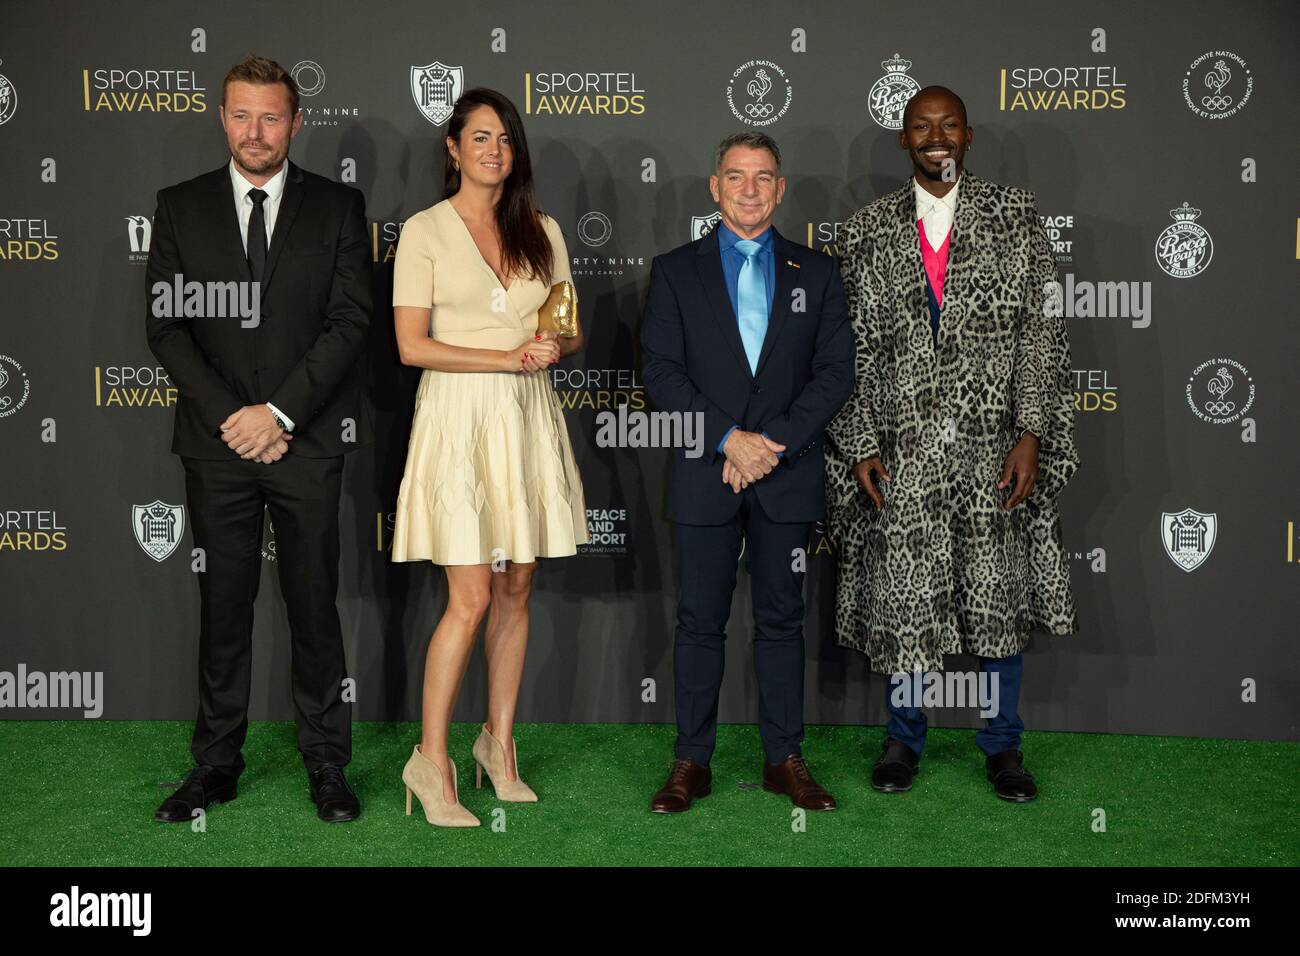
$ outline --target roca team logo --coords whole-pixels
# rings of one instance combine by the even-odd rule
[[[868,95],[868,109],[873,119],[884,128],[892,130],[901,130],[903,125],[903,113],[907,103],[920,89],[920,85],[907,71],[913,64],[896,53],[893,57],[880,63],[885,72],[872,86]]]
[[[1209,232],[1196,221],[1202,214],[1201,210],[1190,206],[1185,201],[1181,207],[1168,211],[1174,222],[1162,231],[1155,244],[1155,254],[1159,265],[1168,275],[1178,278],[1194,277],[1204,271],[1212,259],[1213,251],[1213,242]]]
[[[721,220],[721,212],[715,212],[706,216],[692,216],[691,225],[691,236],[692,242],[710,234]]]
[[[435,125],[442,125],[450,118],[456,101],[464,90],[464,72],[461,66],[449,66],[435,60],[426,66],[410,66],[410,87],[413,98],[422,115]]]
[[[782,68],[769,60],[749,60],[735,70],[726,88],[726,98],[733,114],[740,121],[752,126],[766,126],[776,122],[784,116],[788,109],[792,98],[792,87]]]
[[[1183,570],[1191,572],[1201,565],[1209,556],[1217,539],[1217,514],[1205,514],[1189,508],[1177,513],[1162,513],[1161,526],[1162,541],[1166,552],[1172,561]]]
[[[1202,363],[1190,375],[1186,388],[1187,402],[1195,414],[1204,421],[1214,424],[1228,424],[1236,421],[1246,414],[1252,406],[1255,396],[1255,386],[1249,372],[1241,363],[1229,358],[1216,358]]]
[[[165,504],[159,499],[149,505],[132,505],[132,519],[135,538],[145,552],[157,562],[162,562],[176,550],[184,531],[184,506]]]
[[[11,83],[4,75],[0,75],[0,126],[5,123],[16,113],[17,103],[16,91]]]
[[[1201,118],[1220,119],[1233,116],[1246,105],[1253,91],[1253,77],[1244,60],[1232,51],[1207,51],[1192,62],[1185,74],[1183,82],[1183,97],[1188,107]]]
[[[5,418],[17,412],[25,405],[31,390],[30,382],[21,365],[14,358],[0,353],[0,419]]]

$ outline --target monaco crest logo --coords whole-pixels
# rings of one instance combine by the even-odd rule
[[[1161,526],[1162,541],[1167,554],[1176,565],[1186,571],[1191,572],[1204,563],[1213,549],[1217,536],[1217,515],[1201,513],[1190,508],[1178,513],[1162,513]]]
[[[456,101],[464,90],[464,75],[462,67],[445,65],[437,60],[426,66],[410,66],[410,87],[413,98],[422,115],[435,125],[441,125],[450,118]]]

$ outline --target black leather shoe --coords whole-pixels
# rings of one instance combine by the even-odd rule
[[[206,810],[208,806],[231,801],[236,798],[238,774],[231,774],[210,765],[199,765],[192,770],[179,788],[159,806],[153,818],[160,822],[190,822],[194,819],[193,811],[200,808]]]
[[[871,786],[876,790],[882,792],[905,792],[911,789],[914,776],[919,772],[919,758],[912,749],[902,742],[888,738],[884,746],[882,754],[874,766],[871,778]]]
[[[986,758],[986,770],[988,778],[993,784],[996,795],[1003,800],[1021,803],[1030,802],[1038,797],[1038,791],[1032,776],[1023,766],[1023,754],[1017,750],[1001,752]]]
[[[357,819],[361,812],[360,802],[346,780],[342,767],[335,765],[326,765],[309,773],[311,798],[318,808],[317,817],[326,822],[347,822]]]

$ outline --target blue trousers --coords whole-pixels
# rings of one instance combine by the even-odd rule
[[[744,490],[737,514],[724,524],[713,526],[675,525],[680,586],[674,647],[675,702],[678,731],[674,755],[708,766],[715,744],[719,693],[723,678],[725,633],[730,613],[742,543],[751,581],[751,601],[755,628],[753,655],[759,694],[759,730],[767,763],[776,765],[792,754],[800,755],[803,736],[804,675],[803,598],[804,571],[791,560],[795,549],[807,548],[811,524],[776,522],[766,516],[752,486]]]
[[[1018,706],[1023,670],[1022,653],[1018,653],[1004,658],[978,658],[982,670],[996,676],[998,683],[998,711],[976,735],[976,744],[988,757],[1004,751],[1019,749],[1024,725],[1018,714]],[[920,707],[899,707],[894,705],[890,677],[885,677],[886,705],[890,715],[887,724],[888,737],[906,744],[920,757],[923,753],[928,721]]]

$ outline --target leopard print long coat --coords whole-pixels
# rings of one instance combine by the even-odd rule
[[[857,212],[844,225],[841,266],[857,347],[855,393],[828,428],[826,458],[828,532],[838,557],[835,618],[838,643],[866,653],[875,672],[889,674],[942,669],[944,654],[964,652],[999,659],[1024,649],[1033,630],[1066,635],[1078,627],[1056,499],[1077,468],[1069,343],[1061,310],[1043,307],[1057,268],[1031,192],[987,182],[963,171],[951,237],[937,345],[932,339],[912,180]],[[1026,428],[1041,437],[1038,480],[1028,500],[1008,514],[1000,506],[1011,491],[996,489],[1005,457]],[[879,454],[894,480],[881,483],[885,506],[877,510],[851,473],[854,463]]]

